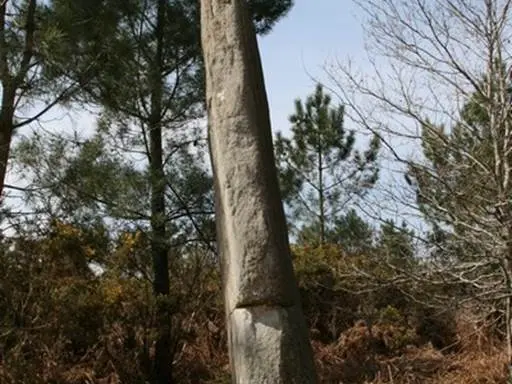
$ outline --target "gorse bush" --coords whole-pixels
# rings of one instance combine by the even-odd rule
[[[65,383],[100,382],[107,379],[122,382],[146,382],[156,332],[154,314],[157,303],[151,292],[151,281],[136,269],[128,271],[130,264],[123,264],[127,258],[137,258],[133,253],[140,246],[141,236],[122,234],[108,245],[103,236],[85,238],[82,231],[70,225],[54,223],[48,235],[35,240],[15,239],[2,247],[1,259],[0,309],[1,383]],[[194,290],[189,290],[185,280],[175,282],[176,294],[158,305],[168,306],[174,321],[175,355],[183,359],[185,344],[181,340],[196,339],[197,324],[211,315],[211,304],[215,306],[214,315],[210,321],[218,322],[217,311],[219,292],[211,288],[211,277],[200,275]],[[92,260],[89,255],[98,256],[100,244],[95,241],[101,242],[102,257],[95,260],[103,272],[93,273],[88,265]],[[142,260],[149,261],[147,253],[137,255]],[[200,314],[193,307],[202,302]]]

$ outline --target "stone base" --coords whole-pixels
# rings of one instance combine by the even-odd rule
[[[252,307],[235,309],[230,315],[230,328],[231,360],[233,376],[232,382],[238,384],[272,384],[276,383],[291,384],[309,384],[316,383],[315,369],[311,366],[313,359],[311,355],[310,345],[303,345],[306,332],[305,325],[298,319],[302,318],[301,310],[294,306],[285,308],[265,306]]]

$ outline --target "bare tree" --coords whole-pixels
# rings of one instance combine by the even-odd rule
[[[284,213],[281,201],[275,164],[268,108],[255,32],[250,19],[245,1],[202,0],[201,5],[202,42],[205,61],[209,136],[215,186],[218,242],[221,258],[230,355],[234,383],[317,383],[312,352],[292,265]]]
[[[409,209],[416,209],[432,228],[427,244],[436,246],[428,259],[429,269],[421,279],[450,281],[465,287],[460,292],[483,301],[506,303],[508,350],[509,358],[512,363],[512,320],[510,311],[512,292],[512,187],[511,174],[512,160],[511,101],[509,72],[511,40],[510,20],[512,0],[357,0],[367,17],[364,23],[369,37],[368,44],[373,77],[363,77],[355,74],[351,67],[338,62],[326,68],[329,78],[337,92],[351,108],[349,114],[367,129],[378,134],[407,177],[411,193],[396,189],[392,193],[393,198]],[[397,146],[404,143],[409,144],[409,155]]]

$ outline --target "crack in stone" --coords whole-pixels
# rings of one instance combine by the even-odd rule
[[[297,304],[292,302],[288,303],[287,302],[279,303],[272,303],[268,301],[264,300],[259,301],[255,301],[238,304],[230,311],[230,316],[236,309],[255,309],[259,308],[278,309],[285,309],[292,308]]]

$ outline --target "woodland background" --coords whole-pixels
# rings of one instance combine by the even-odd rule
[[[173,383],[230,383],[220,277],[216,247],[212,182],[205,131],[204,90],[197,3],[189,0],[8,0],[0,3],[0,81],[3,89],[0,117],[0,179],[4,197],[1,208],[2,234],[0,241],[0,383],[159,383],[154,373],[157,362],[171,365]],[[311,89],[310,95],[290,102],[290,134],[275,134],[275,156],[291,239],[293,258],[320,377],[324,383],[506,383],[511,352],[512,191],[509,180],[512,151],[508,60],[510,1],[366,0],[358,3],[366,10],[369,36],[374,37],[373,54],[389,59],[388,73],[376,60],[373,79],[362,79],[348,66],[337,62],[327,68],[329,82]],[[266,34],[292,8],[291,0],[252,0],[248,2],[258,34]],[[57,131],[40,121],[55,110],[87,109],[96,121],[92,136],[72,129]],[[418,150],[406,156],[396,148],[406,142]],[[424,224],[421,231],[410,225],[411,217]],[[390,163],[400,182],[390,182]],[[5,183],[5,173],[15,176],[16,184]]]

